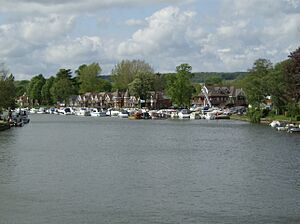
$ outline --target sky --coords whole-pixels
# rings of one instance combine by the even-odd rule
[[[150,64],[156,72],[173,72],[179,64],[186,63],[190,64],[195,72],[224,72],[245,71],[252,67],[254,61],[259,58],[266,58],[276,63],[286,59],[290,53],[300,47],[300,0],[83,0],[0,0],[0,62],[5,64],[16,79],[31,79],[34,75],[42,74],[46,77],[56,74],[60,68],[68,68],[74,71],[82,64],[99,63],[102,69],[102,75],[109,75],[116,64],[123,60],[129,60],[138,59]]]

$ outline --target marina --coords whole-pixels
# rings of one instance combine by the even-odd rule
[[[130,120],[149,119],[163,119],[196,120],[202,119],[209,120],[225,120],[230,119],[231,115],[241,115],[246,112],[240,112],[246,109],[243,107],[222,109],[217,107],[207,107],[193,107],[189,109],[172,109],[150,110],[146,108],[141,109],[139,108],[123,108],[119,109],[111,108],[106,109],[96,108],[90,108],[82,107],[78,108],[74,107],[46,108],[43,107],[30,109],[26,108],[19,108],[12,112],[12,117],[8,123],[9,126],[21,127],[25,124],[29,123],[30,120],[28,114],[34,115],[37,114],[60,115],[72,115],[82,117],[95,117],[125,118]],[[274,121],[263,121],[263,123],[268,125],[278,131],[285,131],[289,133],[300,133],[300,122],[293,122],[272,120]],[[234,120],[239,120],[238,116],[235,116]],[[6,130],[6,128],[2,126],[2,130]]]

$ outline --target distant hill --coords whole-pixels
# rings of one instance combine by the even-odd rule
[[[194,76],[192,79],[193,83],[194,82],[202,83],[205,82],[207,78],[214,76],[215,77],[219,77],[223,80],[234,80],[242,78],[249,73],[247,72],[197,72],[192,74],[194,74]],[[110,78],[112,76],[108,75],[102,75],[101,78],[106,80],[111,81]],[[176,74],[174,73],[160,73],[163,75],[172,74]]]
[[[215,77],[219,77],[224,80],[234,80],[242,78],[248,74],[248,72],[196,72],[195,74],[194,72],[194,76],[192,79],[193,83],[194,82],[202,83],[205,82],[207,78],[214,76]]]

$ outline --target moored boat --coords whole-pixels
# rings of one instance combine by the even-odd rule
[[[129,116],[129,115],[128,111],[124,110],[122,110],[118,113],[118,117],[123,118],[128,118]]]
[[[186,109],[181,110],[178,114],[178,118],[181,119],[189,119],[190,118],[190,114],[188,110]]]

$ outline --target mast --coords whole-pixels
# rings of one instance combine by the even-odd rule
[[[209,99],[208,94],[208,90],[206,86],[204,84],[202,88],[203,89],[201,89],[203,94],[204,94],[206,100],[208,105],[209,105],[210,109],[212,106],[212,105]]]

